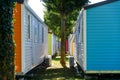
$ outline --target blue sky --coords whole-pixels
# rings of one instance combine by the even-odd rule
[[[43,21],[44,19],[43,20],[44,11],[43,13],[44,9],[44,8],[41,1],[40,3],[40,0],[29,0],[28,4],[31,6],[31,7]],[[103,0],[89,0],[93,3],[100,2],[101,1],[105,1]]]

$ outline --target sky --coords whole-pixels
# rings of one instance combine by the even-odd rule
[[[44,6],[42,5],[43,3],[39,0],[29,0],[28,3],[30,6],[36,13],[44,22],[44,17],[43,19],[44,15]]]
[[[93,3],[98,3],[96,2],[106,1],[104,0],[89,0]]]
[[[30,6],[36,13],[42,20],[43,22],[44,20],[44,6],[42,5],[43,3],[39,0],[29,0],[28,3]],[[103,0],[90,0],[92,5],[92,3],[95,3],[102,1],[105,1]]]

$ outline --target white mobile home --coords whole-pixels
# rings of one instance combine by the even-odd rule
[[[14,28],[14,33],[15,31],[14,38],[16,43],[15,56],[15,70],[16,74],[25,74],[38,65],[42,63],[47,55],[48,51],[47,45],[48,39],[47,40],[48,33],[48,29],[46,25],[44,23],[36,14],[29,6],[27,2],[27,0],[22,4],[17,4],[14,11],[14,17],[15,21]]]

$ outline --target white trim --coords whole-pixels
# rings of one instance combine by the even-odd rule
[[[23,72],[24,75],[25,69],[25,37],[24,32],[25,34],[24,25],[24,18],[25,12],[24,14],[25,9],[24,5],[21,4],[21,58],[22,56],[21,60],[22,58],[21,67],[22,67],[21,69],[22,71],[20,72]]]
[[[87,53],[86,55],[87,51],[86,52],[87,48],[86,46],[87,44],[87,39],[86,38],[87,34],[87,30],[86,32],[87,28],[86,25],[87,27],[86,20],[86,10],[83,11],[84,16],[84,20],[83,18],[84,22],[83,26],[84,24],[84,30],[83,28],[84,32],[84,64],[83,62],[84,66],[84,70],[86,70],[87,66]]]

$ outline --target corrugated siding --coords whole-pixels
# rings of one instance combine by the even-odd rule
[[[47,41],[46,38],[47,40],[47,35],[45,34],[49,33],[45,30],[47,30],[47,26],[46,28],[45,25],[40,23],[40,24],[39,23],[39,22],[36,18],[32,19],[34,20],[33,27],[36,26],[34,25],[38,26],[38,25],[35,24],[38,24],[39,24],[39,26],[38,31],[38,35],[39,33],[38,40],[39,38],[38,42],[34,42],[34,50],[33,54],[34,58],[34,65],[37,65],[43,62],[45,55],[47,52],[47,46],[46,45]],[[41,31],[43,26],[44,30],[44,42],[42,42],[42,31]],[[35,30],[34,29],[34,31],[35,31]],[[35,37],[35,34],[34,35]],[[45,52],[45,50],[46,50],[46,51]]]
[[[120,1],[116,1],[118,2],[115,2],[104,5],[97,7],[92,8],[87,10],[87,70],[120,70]]]
[[[40,64],[44,61],[44,59],[48,52],[47,47],[48,47],[47,44],[47,40],[48,30],[46,25],[42,22],[41,22],[39,18],[36,18],[36,17],[30,10],[25,7],[24,14],[24,39],[25,45],[24,49],[25,53],[23,53],[25,63],[24,61],[24,67],[23,71],[24,70],[23,72],[25,73],[29,71],[36,66]],[[31,20],[30,21],[30,38],[28,38],[28,15],[29,15]],[[38,33],[36,32],[35,34],[36,29],[37,27]],[[38,37],[35,37],[36,36]],[[43,40],[45,41],[42,41]]]
[[[33,52],[32,52],[33,51],[32,48],[34,47],[32,46],[32,39],[33,39],[33,36],[32,33],[33,33],[32,27],[30,27],[30,29],[31,31],[30,31],[30,39],[28,39],[28,27],[27,26],[28,26],[28,15],[30,15],[31,20],[32,18],[31,14],[29,13],[29,11],[26,9],[24,10],[25,12],[24,12],[25,14],[24,14],[24,32],[26,33],[24,35],[25,35],[24,40],[25,40],[25,49],[24,50],[25,50],[24,57],[25,59],[24,59],[25,60],[25,69],[24,69],[25,71],[24,71],[25,73],[28,72],[31,68],[33,64],[33,58],[32,57],[33,55],[32,56]],[[31,21],[30,21],[31,22]],[[32,25],[31,26],[32,26]]]
[[[52,54],[53,56],[56,52],[57,47],[56,42],[56,37],[53,33],[52,38]]]
[[[44,34],[45,32],[44,37],[44,41],[45,39],[44,44],[44,56],[47,56],[48,54],[48,28],[45,24],[44,26]]]
[[[72,47],[73,37],[72,38],[73,34],[70,34],[68,39],[69,45],[69,51],[70,55],[73,55],[72,51]]]
[[[79,58],[80,52],[80,45],[78,44],[80,44],[79,40],[79,36],[80,32],[78,31],[81,29],[77,28],[81,26],[77,25],[76,24],[75,37],[75,43],[74,50],[75,48],[74,53],[75,51],[74,56],[75,60],[79,63],[77,64],[80,64],[80,56]],[[71,46],[72,48],[72,44],[71,42]]]
[[[78,17],[76,25],[75,35],[75,39],[74,50],[74,56],[77,61],[77,63],[82,67],[80,68],[84,69],[84,50],[83,52],[84,48],[84,43],[83,39],[84,41],[83,37],[84,39],[83,34],[83,21],[84,23],[83,18],[83,10],[81,10]]]

